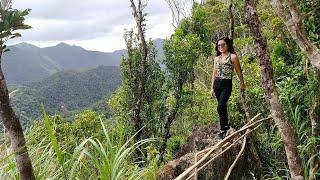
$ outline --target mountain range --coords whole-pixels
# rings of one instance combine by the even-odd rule
[[[62,43],[52,47],[41,48],[27,43],[21,43],[9,47],[10,51],[4,54],[2,65],[10,93],[10,100],[12,105],[24,128],[31,126],[34,119],[38,118],[42,114],[41,105],[43,104],[48,114],[62,114],[66,116],[71,116],[78,111],[89,108],[107,115],[110,113],[106,103],[111,94],[121,85],[120,74],[120,67],[121,57],[126,54],[126,50],[118,50],[110,53],[94,51],[88,51],[81,47]],[[157,57],[159,60],[163,55],[162,47],[163,43],[163,39],[155,39],[154,43],[158,52]]]
[[[101,65],[108,66],[119,66],[121,61],[121,57],[126,54],[126,50],[117,50],[113,52],[103,52],[87,50],[81,47],[64,43],[60,43],[55,46],[42,48],[26,43],[22,43],[10,46],[9,47],[10,51],[3,54],[2,67],[8,84],[24,84],[30,82],[34,82],[42,80],[57,72],[66,70],[87,69],[95,68]],[[163,53],[162,47],[163,39],[155,39],[154,43],[158,52],[158,57],[162,57]]]

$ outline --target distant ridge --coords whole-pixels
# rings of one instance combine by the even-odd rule
[[[40,48],[34,45],[26,43],[21,43],[8,47],[12,50],[4,54],[2,62],[2,65],[6,79],[8,84],[23,84],[29,82],[34,82],[42,80],[57,72],[66,70],[87,69],[95,68],[101,65],[108,66],[119,66],[121,61],[121,57],[126,54],[126,50],[117,50],[113,52],[103,52],[87,50],[81,47],[64,43],[60,43],[55,46],[50,47]],[[154,40],[158,53],[158,57],[162,57],[163,53],[162,47],[163,43],[162,38]]]

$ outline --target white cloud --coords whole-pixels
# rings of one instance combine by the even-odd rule
[[[33,28],[22,32],[22,37],[12,41],[12,43],[27,42],[37,45],[41,47],[45,46],[58,44],[60,42],[64,42],[78,45],[90,50],[109,51],[125,48],[125,44],[123,39],[124,29],[129,29],[135,26],[134,18],[133,18],[129,0],[18,0],[13,2],[13,7],[19,9],[24,9],[28,8],[32,9],[30,14],[26,17],[26,23],[32,26]],[[149,0],[148,5],[145,10],[147,14],[147,38],[164,38],[173,33],[174,29],[171,23],[171,12],[165,0]]]

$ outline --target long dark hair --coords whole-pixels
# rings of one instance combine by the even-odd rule
[[[221,53],[218,49],[218,43],[220,40],[224,40],[225,41],[228,48],[228,49],[227,51],[231,53],[235,53],[233,45],[233,40],[228,37],[223,37],[219,39],[216,41],[216,48],[215,46],[216,54],[217,56],[221,55]]]

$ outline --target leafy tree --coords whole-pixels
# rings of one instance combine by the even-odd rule
[[[310,1],[296,0],[297,5],[299,6],[301,11],[304,24],[306,30],[309,37],[318,47],[319,49],[320,45],[320,20],[319,22],[320,16],[320,1]]]
[[[137,7],[134,1],[135,0],[130,0],[131,5],[133,13],[132,13],[135,19],[138,33],[139,46],[138,44],[140,54],[139,73],[137,77],[137,88],[135,92],[135,103],[132,116],[132,120],[134,123],[135,129],[137,133],[135,137],[137,141],[141,140],[141,133],[140,129],[142,128],[142,122],[140,112],[141,114],[142,101],[142,97],[145,91],[145,83],[144,85],[146,78],[146,60],[148,55],[148,51],[147,44],[145,38],[145,30],[146,26],[145,21],[145,13],[143,13],[143,9],[147,5],[140,0],[138,0],[137,5]],[[139,151],[137,155],[139,156]]]
[[[187,95],[189,91],[183,89],[186,84],[193,81],[193,71],[198,58],[200,54],[200,50],[201,44],[199,39],[196,35],[192,34],[185,34],[182,28],[177,28],[174,35],[172,35],[170,39],[165,41],[164,46],[164,58],[163,62],[166,66],[168,73],[169,80],[168,80],[170,84],[169,88],[172,95],[172,104],[170,104],[167,116],[166,115],[165,122],[163,132],[163,136],[164,142],[160,148],[160,160],[162,162],[165,151],[167,144],[167,140],[171,137],[170,132],[171,126],[181,108],[186,107],[191,102]]]
[[[4,75],[1,67],[2,57],[3,53],[10,50],[6,47],[7,40],[21,36],[20,34],[15,31],[20,30],[32,28],[24,23],[25,16],[29,14],[30,8],[22,11],[11,8],[11,1],[2,0],[0,6],[0,13],[1,17],[0,28],[0,113],[1,119],[9,135],[11,141],[11,145],[12,149],[15,154],[16,161],[20,174],[20,179],[34,179],[32,164],[28,153],[22,128],[19,120],[15,114],[10,104],[9,99],[9,95]]]
[[[144,94],[142,95],[140,116],[141,124],[141,135],[143,139],[151,137],[160,137],[162,133],[163,121],[167,111],[166,103],[167,95],[165,74],[164,73],[156,59],[156,50],[151,40],[147,42],[148,54],[146,60],[146,75],[144,85]],[[109,104],[113,113],[113,116],[117,121],[127,125],[128,131],[131,135],[140,130],[135,128],[135,122],[131,120],[135,105],[135,101],[137,93],[140,69],[141,68],[140,61],[140,53],[137,39],[139,38],[134,33],[132,30],[126,32],[124,36],[126,43],[128,52],[128,56],[123,56],[120,67],[122,84],[115,94],[109,99]]]

